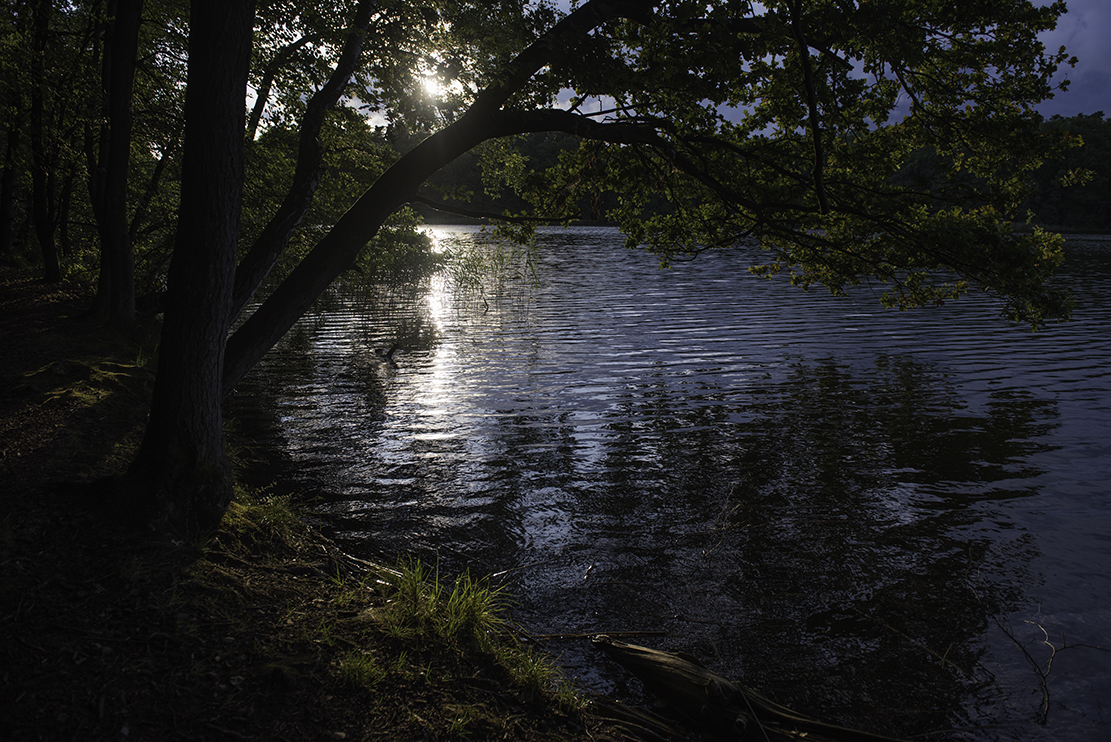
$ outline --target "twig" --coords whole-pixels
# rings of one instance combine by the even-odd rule
[[[206,726],[226,737],[232,737],[238,739],[248,740],[252,738],[247,735],[226,727],[221,726],[213,722],[206,722]]]
[[[1032,620],[1024,620],[1025,623],[1037,626],[1041,629],[1046,638],[1042,642],[1051,648],[1051,655],[1044,666],[1039,664],[1031,655],[1024,644],[1020,642],[1009,628],[1004,626],[997,616],[992,616],[993,620],[1002,632],[1012,640],[1033,667],[1038,677],[1042,695],[1041,712],[1037,722],[1042,725],[1047,724],[1050,696],[1047,679],[1052,666],[1052,662],[1057,650],[1048,640],[1048,635],[1044,628]]]
[[[1083,648],[1101,651],[1111,651],[1109,648],[1097,645],[1079,644],[1069,644],[1062,633],[1061,646],[1055,646],[1049,639],[1048,631],[1039,623],[1031,618],[1022,622],[1036,627],[1042,632],[1043,638],[1038,642],[1050,649],[1049,657],[1041,664],[1031,655],[1024,644],[1020,642],[1011,630],[997,616],[993,616],[993,620],[1002,632],[1016,644],[1033,668],[1038,677],[1042,696],[1040,714],[1037,722],[1042,725],[1047,725],[1050,699],[1050,694],[1048,686],[1048,678],[1052,670],[1053,662],[1058,653],[1068,649]],[[1042,609],[1039,603],[1038,615]]]
[[[855,607],[850,607],[849,609],[860,616],[873,621],[890,631],[902,637],[925,651],[934,657],[943,665],[948,665],[958,671],[966,678],[970,678],[971,674],[955,663],[906,633],[883,621],[867,614]],[[948,654],[948,648],[945,653]]]
[[[523,570],[557,561],[557,558],[552,558],[506,569],[490,575],[490,579],[499,578],[512,573]]]
[[[640,631],[596,631],[584,633],[565,633],[541,635],[527,635],[527,639],[534,640],[575,639],[591,639],[603,634],[610,637],[664,636],[668,636],[670,632],[662,630],[644,630]]]

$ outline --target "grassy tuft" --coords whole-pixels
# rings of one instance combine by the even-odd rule
[[[374,690],[380,682],[386,678],[388,671],[377,662],[373,656],[359,651],[353,651],[348,653],[341,658],[339,671],[340,677],[354,684],[369,690]]]
[[[267,493],[264,489],[246,487],[236,484],[234,495],[222,522],[222,528],[245,541],[267,543],[287,541],[304,530],[302,515],[289,496],[279,496]]]
[[[435,641],[464,649],[489,651],[493,637],[505,633],[507,625],[501,614],[508,602],[500,589],[490,587],[486,581],[475,580],[468,572],[456,578],[450,588],[441,580],[438,566],[432,567],[415,558],[400,563],[397,575],[388,575],[392,589],[388,595],[389,603],[381,618],[385,633],[400,639]]]
[[[376,614],[382,632],[389,637],[413,644],[446,646],[458,652],[485,655],[508,675],[513,685],[526,691],[552,695],[564,708],[577,709],[582,703],[579,695],[548,656],[522,644],[511,622],[505,617],[510,601],[502,588],[491,586],[487,579],[477,579],[465,572],[449,583],[441,579],[439,568],[412,558],[398,565],[396,574],[385,576],[389,583],[386,608]]]

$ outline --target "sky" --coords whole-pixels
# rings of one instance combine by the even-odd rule
[[[1057,30],[1041,35],[1048,52],[1055,52],[1062,44],[1070,54],[1079,58],[1076,68],[1059,71],[1058,75],[1072,80],[1069,89],[1066,93],[1057,92],[1054,99],[1045,102],[1037,108],[1047,118],[1053,115],[1072,116],[1102,111],[1111,117],[1111,38],[1111,0],[1067,0],[1068,11],[1059,21]],[[1051,0],[1037,0],[1038,5],[1049,5]]]

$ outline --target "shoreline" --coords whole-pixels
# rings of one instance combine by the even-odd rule
[[[9,739],[249,740],[382,739],[628,740],[636,737],[590,710],[587,699],[570,695],[548,659],[512,668],[501,652],[523,649],[509,628],[490,644],[471,636],[436,633],[452,586],[431,584],[428,591],[444,598],[419,619],[394,620],[395,589],[305,524],[282,498],[255,490],[241,492],[218,533],[204,544],[167,544],[104,521],[91,504],[89,482],[122,470],[140,437],[153,374],[135,343],[104,332],[79,316],[90,296],[78,283],[47,287],[23,270],[0,268],[0,336],[9,350],[0,366],[4,389],[0,399],[0,574],[0,736]]]

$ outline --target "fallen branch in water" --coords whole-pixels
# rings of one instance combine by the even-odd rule
[[[888,623],[882,620],[868,614],[853,606],[849,606],[849,610],[864,618],[874,622],[891,632],[899,636],[933,656],[940,664],[949,666],[956,670],[966,678],[972,678],[971,673],[947,658],[949,650],[948,648],[944,655],[939,653],[923,643]]]
[[[666,652],[616,641],[611,636],[599,635],[593,641],[595,646],[616,662],[643,681],[648,688],[700,729],[733,735],[739,738],[773,740],[796,740],[802,737],[818,742],[829,740],[841,742],[897,742],[893,738],[845,728],[811,719],[780,705],[742,684],[731,681],[709,670],[695,658],[684,654]]]
[[[1036,642],[1049,648],[1049,656],[1043,663],[1039,663],[1027,649],[1026,645],[1020,642],[1008,625],[1004,626],[1002,621],[998,617],[993,615],[993,620],[999,629],[1018,646],[1038,677],[1041,695],[1041,701],[1039,715],[1036,721],[1042,725],[1047,725],[1050,701],[1050,692],[1048,684],[1048,679],[1052,669],[1053,663],[1058,653],[1067,649],[1084,648],[1102,651],[1111,651],[1107,648],[1098,645],[1076,644],[1068,644],[1063,634],[1061,638],[1061,647],[1056,646],[1050,641],[1048,631],[1039,623],[1032,619],[1024,619],[1023,623],[1034,626],[1041,631],[1043,638]],[[1035,617],[1042,611],[1040,602]]]

